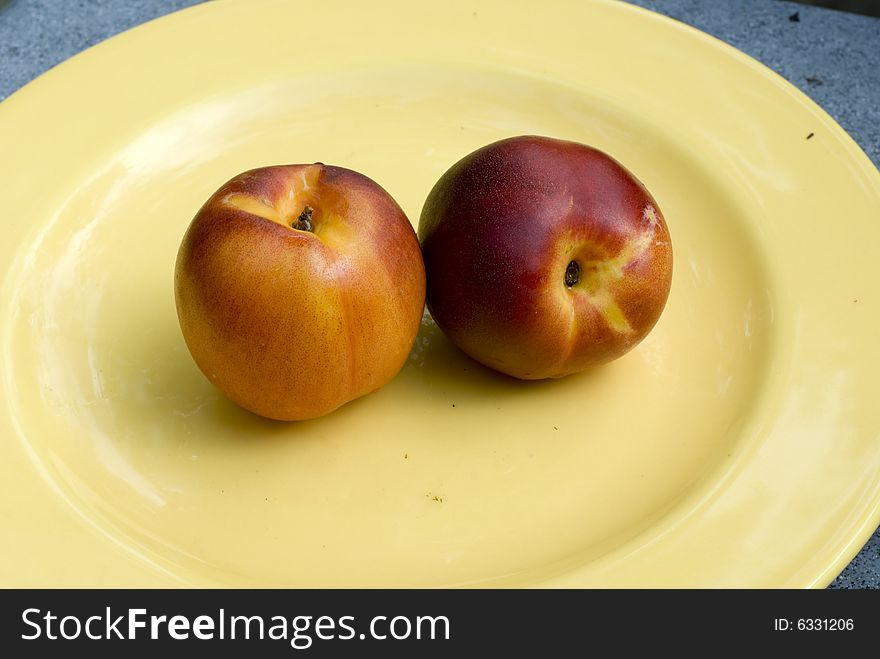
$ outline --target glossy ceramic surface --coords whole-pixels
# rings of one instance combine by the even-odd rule
[[[749,58],[690,28],[623,4],[546,2],[540,13],[507,3],[298,3],[267,1],[207,3],[127,32],[56,68],[0,105],[0,163],[5,237],[0,243],[2,386],[0,501],[3,585],[218,586],[814,586],[829,583],[880,522],[880,408],[876,407],[878,273],[873,247],[880,239],[880,175],[849,137],[806,97]],[[495,374],[466,359],[426,320],[407,366],[389,386],[320,420],[293,424],[268,422],[242,411],[214,391],[190,359],[177,326],[171,282],[177,247],[193,213],[221,183],[239,171],[266,164],[321,161],[356,169],[380,181],[415,222],[431,184],[459,157],[490,141],[526,132],[587,142],[614,155],[645,183],[664,211],[675,247],[675,268],[668,308],[648,340],[618,362],[560,381],[521,383]]]

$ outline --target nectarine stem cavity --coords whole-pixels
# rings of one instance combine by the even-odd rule
[[[312,227],[311,218],[314,210],[311,206],[306,205],[301,213],[294,223],[290,226],[295,229],[305,231],[312,231]]]
[[[574,261],[570,261],[565,271],[564,278],[565,285],[569,288],[571,288],[579,282],[581,269],[578,263]]]

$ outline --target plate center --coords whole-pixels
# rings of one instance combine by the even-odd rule
[[[686,513],[680,503],[698,488],[707,487],[731,464],[769,361],[772,310],[763,263],[741,208],[693,156],[660,128],[606,99],[543,81],[508,74],[425,68],[384,70],[289,80],[206,100],[131,134],[64,202],[23,254],[7,367],[18,388],[17,408],[23,434],[41,464],[77,507],[109,533],[193,583],[294,586],[359,585],[406,586],[530,582],[591,561],[652,529],[656,531]],[[174,260],[183,232],[200,204],[231,175],[259,165],[320,161],[357,169],[385,186],[416,224],[427,191],[447,167],[473,149],[503,137],[529,132],[585,142],[612,154],[640,178],[656,198],[670,226],[675,256],[672,293],[660,323],[639,348],[613,364],[559,381],[523,383],[493,373],[466,359],[426,320],[408,364],[392,384],[319,420],[290,424],[268,422],[240,410],[212,389],[191,361],[177,326],[172,287]]]

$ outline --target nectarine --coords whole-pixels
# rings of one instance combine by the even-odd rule
[[[623,165],[599,150],[578,143],[537,136],[522,136],[501,140],[477,150],[454,164],[431,189],[421,214],[419,232],[427,274],[427,304],[437,324],[460,349],[486,366],[521,379],[558,378],[616,358],[636,346],[655,325],[666,303],[672,279],[672,250],[668,228],[658,205],[645,188]]]
[[[269,418],[287,420],[318,417],[389,382],[404,364],[420,325],[425,300],[425,273],[416,233],[402,210],[385,190],[368,178],[349,169],[319,164],[263,167],[237,175],[217,190],[195,215],[180,245],[175,272],[175,293],[178,316],[185,341],[197,365],[214,385],[242,407]]]

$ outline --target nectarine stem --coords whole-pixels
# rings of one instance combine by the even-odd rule
[[[580,278],[580,267],[578,263],[574,261],[570,261],[565,271],[564,280],[566,286],[570,288],[577,284]]]
[[[311,216],[312,218],[313,208],[307,205],[306,205],[297,219],[291,226],[295,229],[305,231],[312,231]]]

